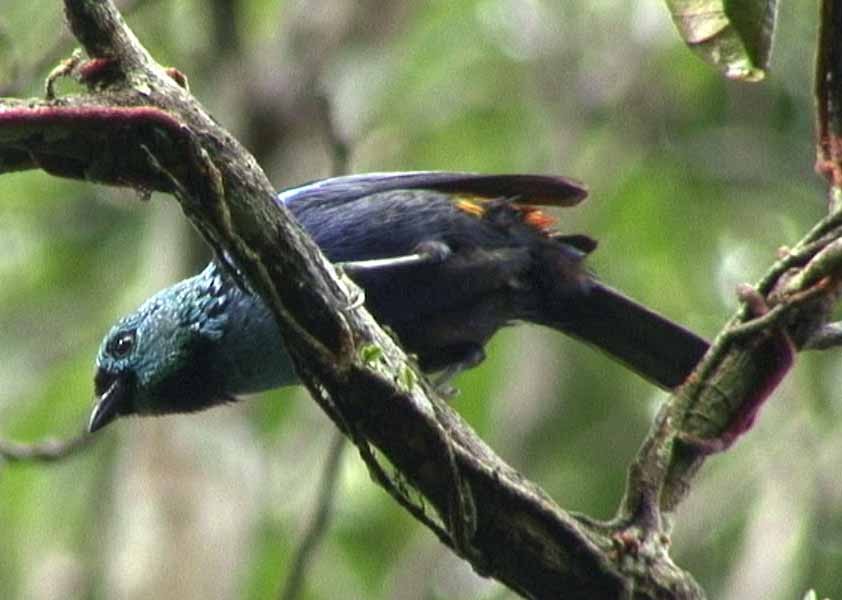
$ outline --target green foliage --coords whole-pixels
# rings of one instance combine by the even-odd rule
[[[361,347],[359,353],[360,353],[360,357],[364,364],[371,366],[380,361],[383,356],[383,350],[379,346],[372,344]]]

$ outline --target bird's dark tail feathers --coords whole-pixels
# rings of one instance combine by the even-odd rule
[[[591,281],[586,290],[573,293],[575,297],[559,302],[557,297],[544,306],[541,322],[582,340],[598,348],[652,382],[666,389],[675,388],[684,381],[708,349],[709,343],[694,333],[647,308],[615,290],[596,281]]]

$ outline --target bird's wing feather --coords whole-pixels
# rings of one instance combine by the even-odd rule
[[[330,203],[344,203],[377,193],[400,189],[424,189],[459,195],[475,196],[481,199],[502,198],[516,198],[519,205],[572,206],[582,201],[587,195],[587,188],[580,182],[560,176],[521,174],[488,175],[462,172],[419,171],[412,172],[373,173],[332,178],[318,181],[282,191],[278,197],[280,202],[286,205],[294,202],[311,201]]]

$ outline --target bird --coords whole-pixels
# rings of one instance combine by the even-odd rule
[[[366,307],[381,324],[389,327],[425,373],[438,374],[443,391],[455,375],[482,362],[486,343],[500,328],[523,321],[547,326],[598,348],[657,386],[671,390],[683,382],[708,349],[707,340],[599,281],[584,262],[598,243],[585,234],[559,232],[557,219],[545,207],[570,207],[587,197],[587,187],[571,178],[549,175],[417,171],[348,175],[320,180],[282,191],[276,196],[325,254],[361,288]],[[238,396],[300,383],[268,305],[218,256],[202,272],[160,291],[114,325],[103,340],[97,354],[94,381],[95,402],[87,428],[92,433],[121,416],[190,413],[236,400]]]

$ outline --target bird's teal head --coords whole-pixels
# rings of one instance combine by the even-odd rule
[[[101,344],[96,361],[95,386],[96,404],[89,421],[89,432],[97,431],[121,415],[157,415],[197,411],[232,400],[235,395],[254,392],[297,383],[297,378],[284,347],[277,325],[263,302],[255,295],[244,291],[212,262],[203,272],[162,291],[149,299],[134,312],[120,320],[110,331]]]
[[[217,287],[203,285],[202,275],[183,281],[158,293],[116,324],[102,342],[98,353],[94,380],[96,403],[89,422],[91,432],[103,427],[118,417],[128,415],[149,415],[195,411],[227,400],[220,381],[213,378],[214,370],[208,361],[213,353],[210,346],[222,336],[226,320],[225,309],[226,299],[217,280]]]

